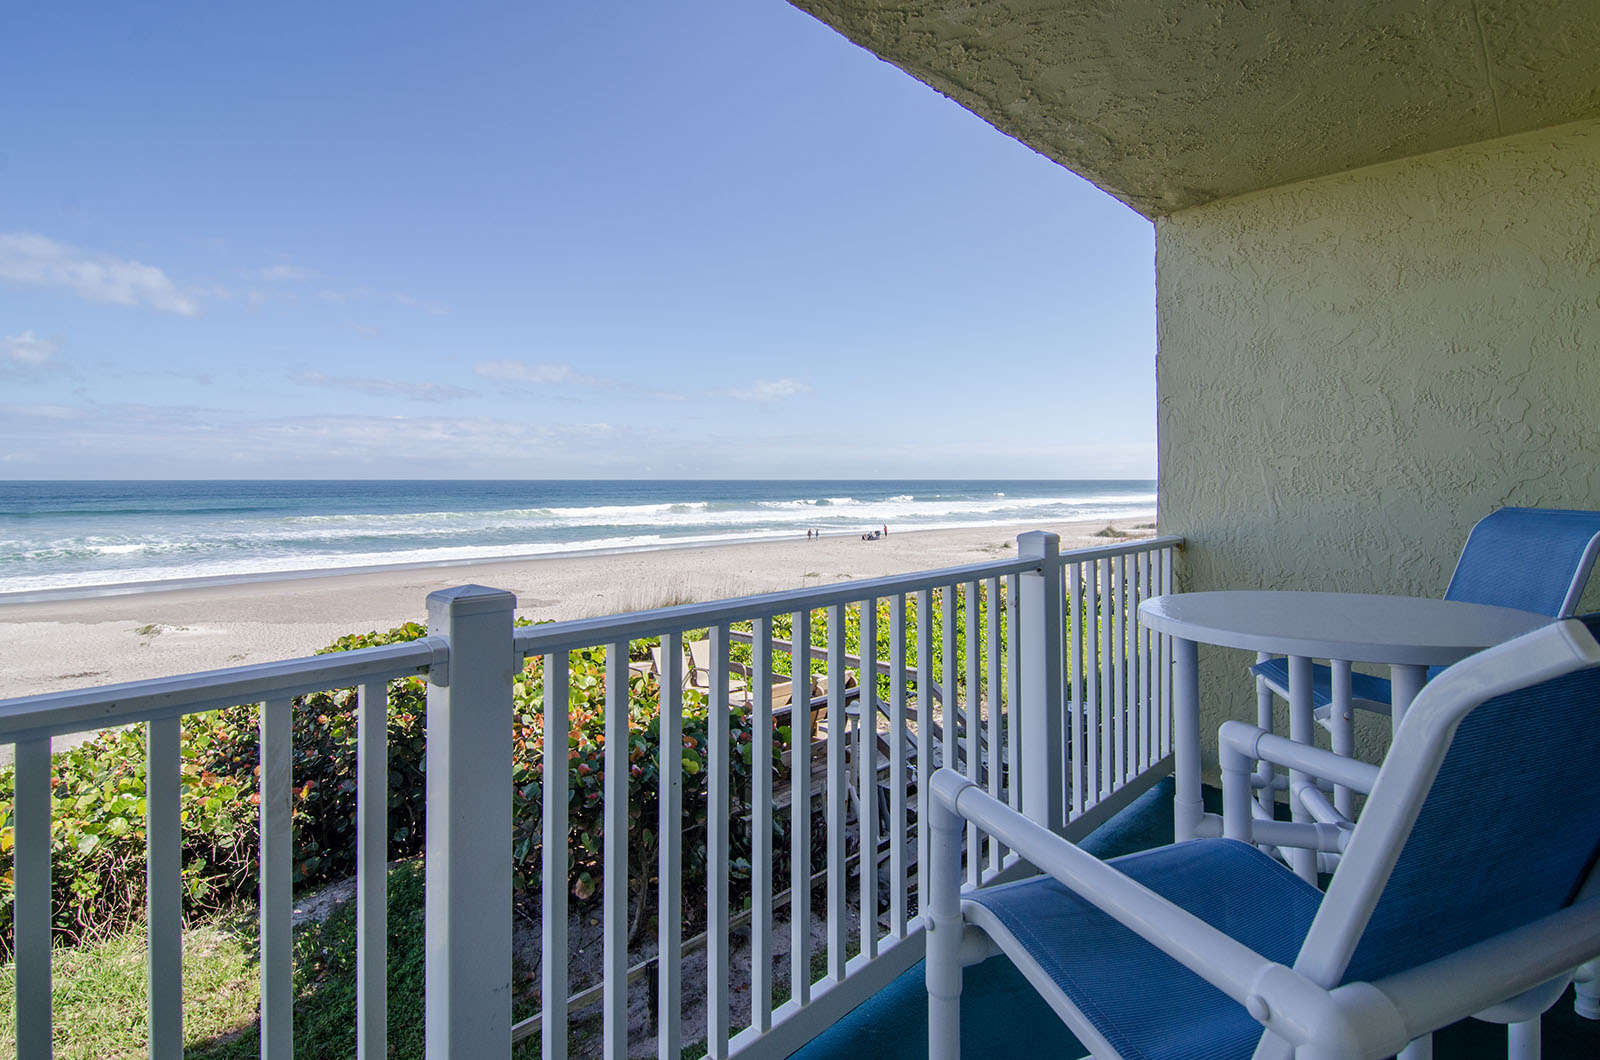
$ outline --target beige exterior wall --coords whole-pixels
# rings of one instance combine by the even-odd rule
[[[1600,124],[1590,121],[1413,158],[1184,210],[1157,222],[1159,487],[1161,530],[1189,538],[1179,572],[1183,589],[1272,588],[1441,594],[1470,524],[1498,505],[1600,506]],[[1227,717],[1254,718],[1254,699],[1243,653],[1202,648],[1202,724],[1209,767],[1214,766],[1216,726]],[[1379,751],[1387,725],[1365,724],[1358,734],[1365,755]]]

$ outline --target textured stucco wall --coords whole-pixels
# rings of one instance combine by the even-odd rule
[[[1157,221],[1160,528],[1189,538],[1180,571],[1184,589],[1277,588],[1441,594],[1470,524],[1498,505],[1600,507],[1600,122],[1589,121],[1426,155],[1196,207]],[[1202,648],[1203,732],[1211,735],[1226,717],[1254,717],[1244,653]],[[1380,750],[1386,725],[1365,724],[1358,734],[1367,755]]]

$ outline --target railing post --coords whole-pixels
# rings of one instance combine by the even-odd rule
[[[1020,575],[1020,637],[1021,697],[1017,713],[1021,731],[1012,737],[1021,740],[1021,813],[1057,833],[1065,828],[1067,798],[1066,785],[1062,651],[1062,597],[1059,537],[1053,533],[1032,531],[1018,535],[1018,558],[1039,560],[1040,569]]]
[[[510,1057],[511,969],[512,683],[520,665],[513,646],[512,615],[516,599],[510,592],[469,585],[431,593],[427,598],[429,633],[449,638],[448,666],[430,671],[427,698],[427,748],[425,870],[425,1049],[428,1059]]]

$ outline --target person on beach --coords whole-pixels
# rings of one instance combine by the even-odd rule
[[[882,535],[886,537],[888,534],[888,529],[885,523],[882,528]]]

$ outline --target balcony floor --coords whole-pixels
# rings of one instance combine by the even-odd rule
[[[962,1054],[965,1060],[1015,1060],[1019,1043],[1026,1042],[1028,1055],[1078,1059],[1087,1053],[1007,960],[998,956],[966,970],[963,991]],[[927,1014],[922,965],[921,961],[794,1055],[789,1060],[921,1060],[927,1056]],[[1100,858],[1115,857],[1172,841],[1172,783],[1169,777],[1084,840],[1082,847]],[[1585,1021],[1573,1012],[1571,989],[1543,1018],[1543,1055],[1549,1060],[1600,1056],[1600,1022]],[[1437,1056],[1451,1060],[1504,1060],[1505,1028],[1468,1019],[1435,1035]],[[1207,809],[1220,812],[1220,792],[1206,788]]]

